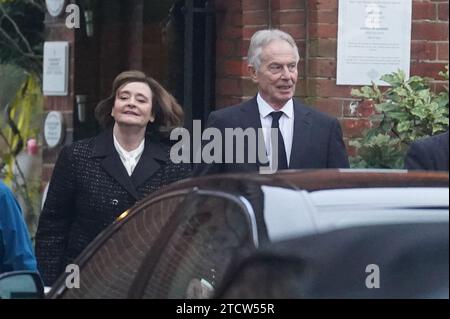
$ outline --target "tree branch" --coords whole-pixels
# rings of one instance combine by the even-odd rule
[[[43,1],[27,0],[24,2],[28,3],[37,8],[41,11],[45,12],[45,7],[43,3]]]
[[[15,21],[10,17],[6,11],[3,6],[4,5],[0,3],[0,10],[3,14],[5,18],[6,17],[13,26],[16,32],[22,41],[25,45],[29,53],[33,54],[34,52],[31,47],[28,41],[24,35],[23,35]]]
[[[25,53],[16,42],[16,41],[9,36],[2,28],[0,28],[0,32],[8,42],[12,44],[13,49],[17,50],[18,51],[23,55],[25,55]]]

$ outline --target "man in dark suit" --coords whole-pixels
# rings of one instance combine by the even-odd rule
[[[336,119],[306,106],[293,98],[298,77],[297,65],[299,60],[298,49],[294,40],[290,35],[279,30],[262,30],[255,33],[251,40],[248,55],[248,67],[252,81],[258,85],[258,92],[257,96],[241,104],[219,110],[211,113],[208,119],[207,127],[219,129],[222,139],[225,135],[225,128],[234,129],[239,128],[256,130],[261,129],[255,141],[250,139],[244,141],[244,147],[245,153],[250,153],[261,145],[265,148],[264,152],[267,156],[266,162],[273,170],[288,169],[327,168],[347,168],[349,165],[340,125]],[[252,172],[260,170],[265,164],[259,155],[256,161],[251,160],[251,154],[244,154],[244,161],[236,160],[240,156],[233,155],[233,161],[224,160],[230,151],[224,145],[231,145],[226,139],[223,143],[222,161],[209,163],[204,160],[194,168],[194,175],[202,175],[231,172]],[[277,135],[276,143],[273,135]]]
[[[415,141],[410,146],[405,159],[405,168],[411,170],[426,170],[449,171],[449,133],[447,132]]]

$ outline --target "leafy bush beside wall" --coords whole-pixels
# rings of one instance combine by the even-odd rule
[[[432,79],[415,76],[406,79],[404,72],[400,71],[382,76],[381,79],[391,85],[386,89],[382,90],[375,84],[352,90],[351,95],[372,101],[377,112],[371,117],[373,127],[365,132],[364,137],[351,141],[350,145],[356,147],[358,155],[350,159],[352,168],[403,168],[404,162],[404,157],[410,143],[420,138],[437,134],[448,130],[449,121],[448,116],[449,103],[448,92],[448,85],[443,92],[435,93],[430,89],[429,83]],[[440,76],[448,82],[449,76],[448,65],[445,72],[440,72]]]

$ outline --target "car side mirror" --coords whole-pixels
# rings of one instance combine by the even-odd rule
[[[44,289],[42,280],[37,272],[27,271],[15,271],[6,273],[0,275],[0,299],[44,299]]]

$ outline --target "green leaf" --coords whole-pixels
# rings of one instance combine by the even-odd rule
[[[405,121],[403,121],[399,123],[397,127],[397,131],[400,132],[407,132],[411,127],[411,122]]]
[[[427,112],[425,108],[423,107],[417,107],[411,110],[411,114],[419,118],[420,119],[425,119],[427,115]]]
[[[363,87],[359,90],[352,90],[352,94],[373,101],[376,113],[370,116],[373,126],[364,132],[364,137],[349,142],[350,145],[356,147],[358,154],[354,159],[351,167],[359,167],[363,165],[370,167],[399,168],[403,167],[403,160],[409,143],[420,138],[448,130],[449,122],[448,86],[445,91],[437,93],[430,89],[430,84],[433,79],[417,76],[412,76],[407,81],[404,71],[399,71],[384,75],[380,78],[392,86],[382,91],[375,85]],[[448,65],[446,71],[439,74],[448,81]]]

